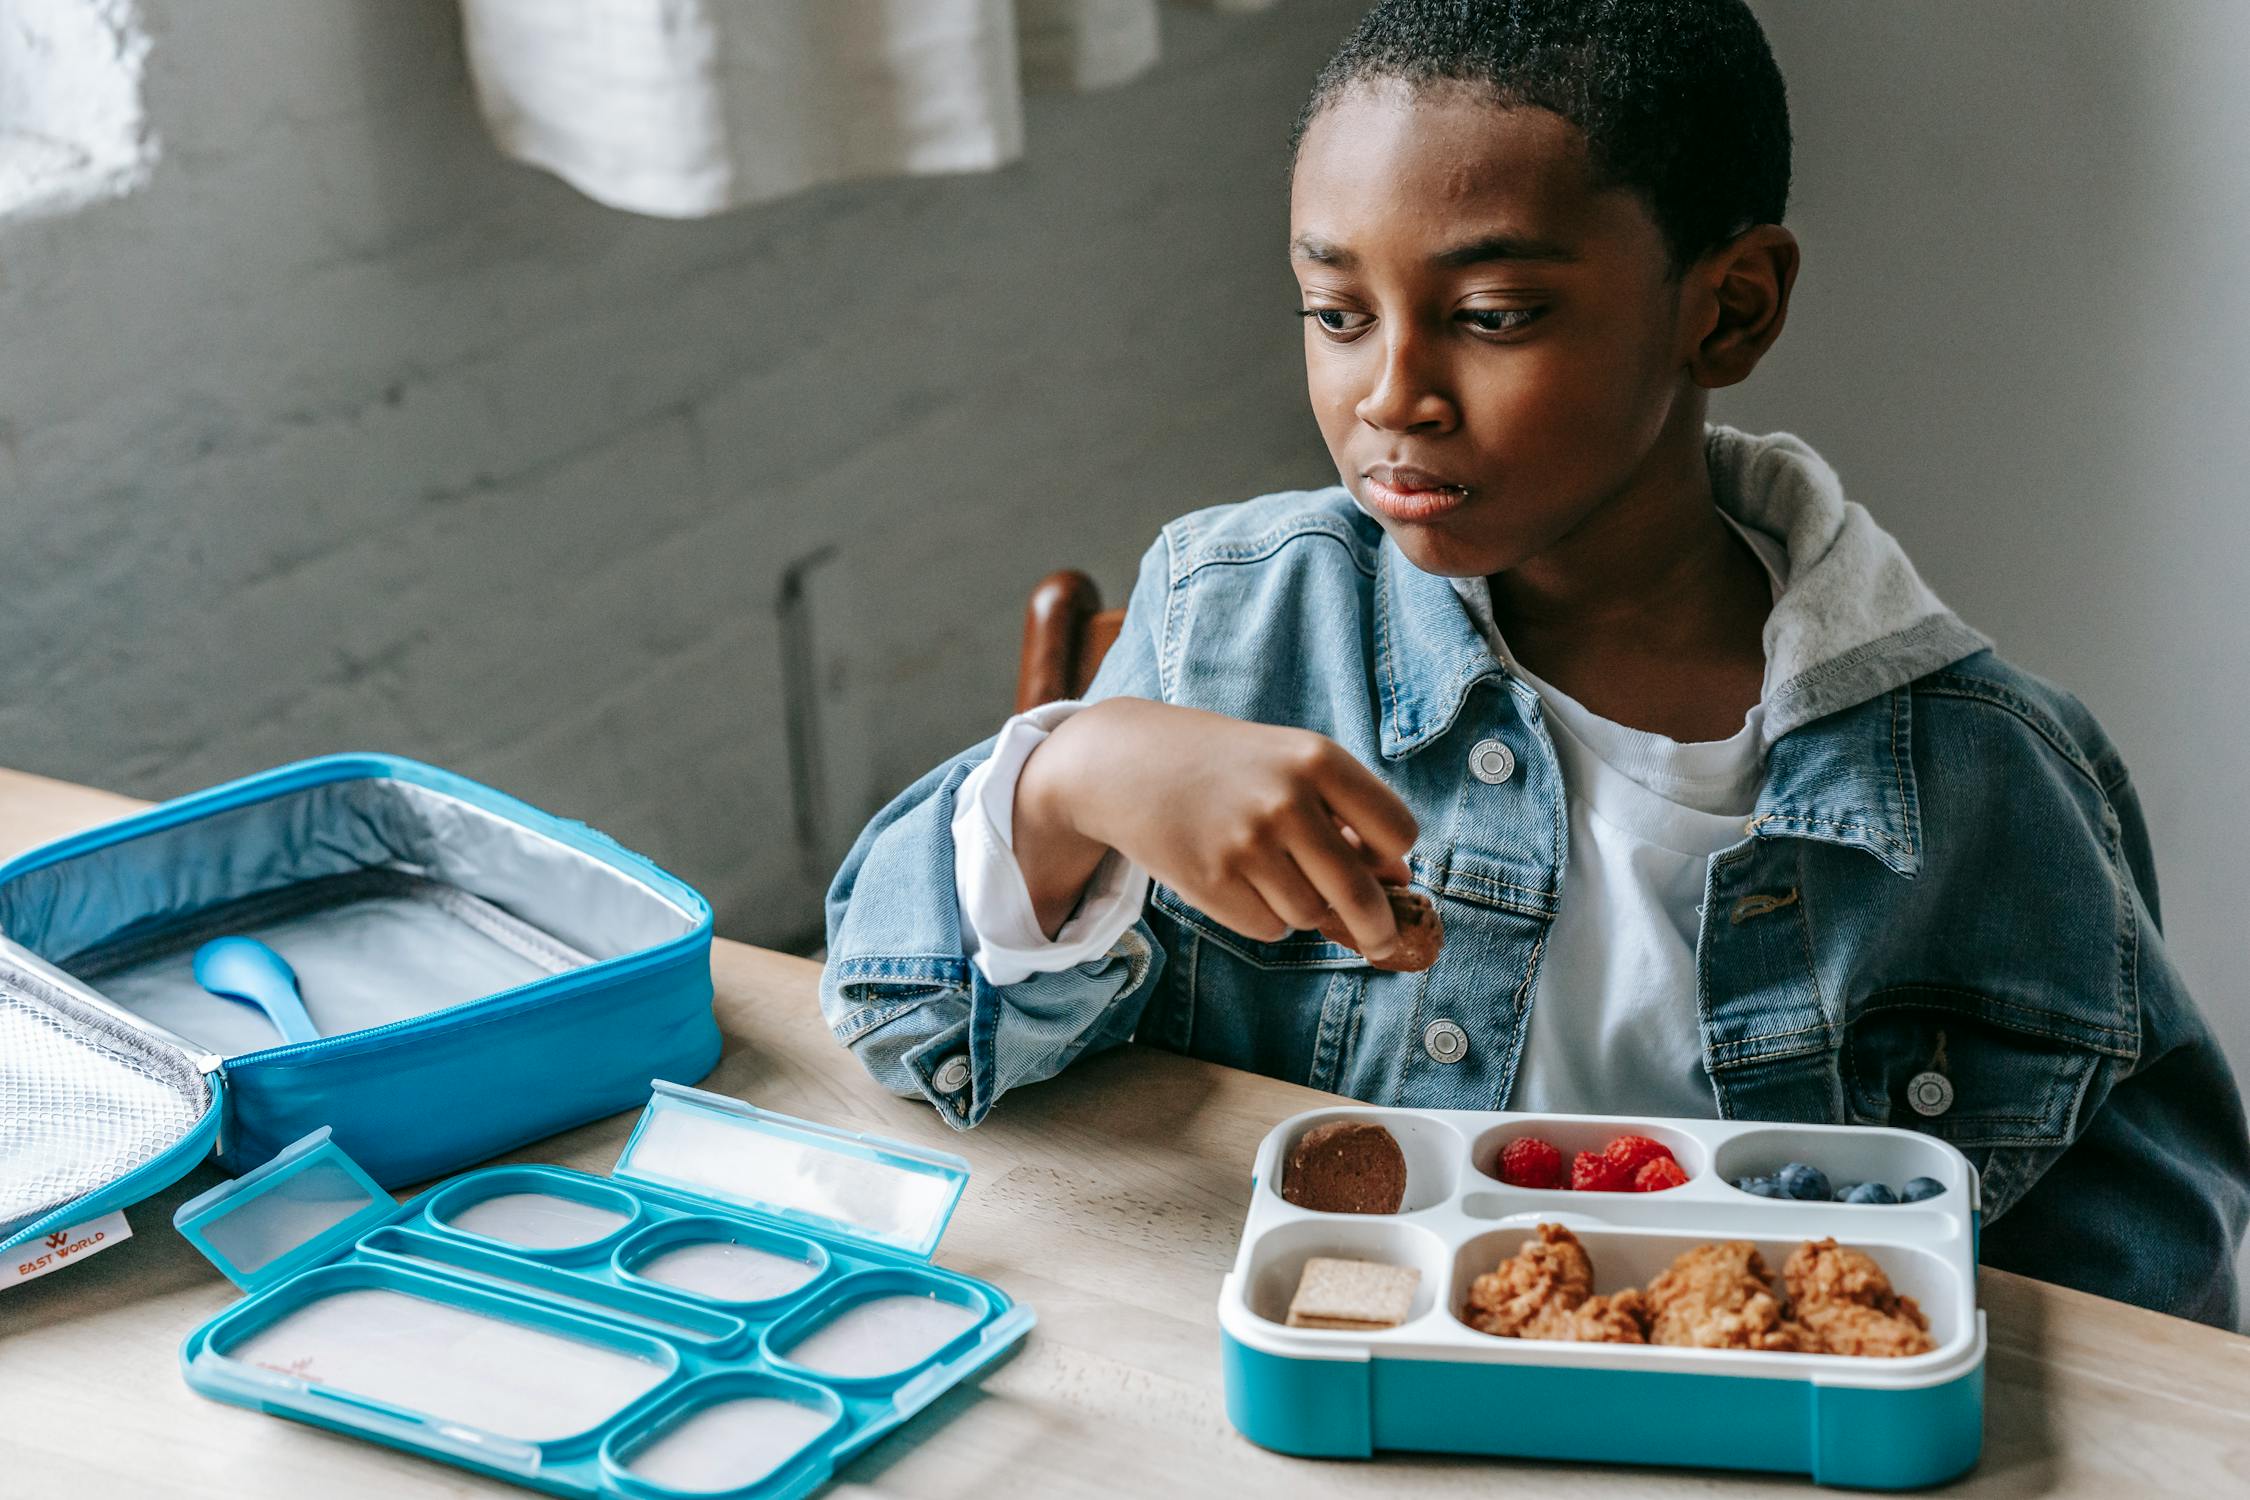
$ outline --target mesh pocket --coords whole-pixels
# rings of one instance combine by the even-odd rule
[[[193,1131],[210,1107],[208,1084],[187,1057],[31,975],[0,975],[0,1239],[36,1218],[121,1177],[167,1151]]]

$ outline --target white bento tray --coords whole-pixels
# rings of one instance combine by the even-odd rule
[[[1946,1387],[1942,1420],[1957,1429],[1949,1450],[1909,1482],[1929,1483],[1974,1462],[1986,1329],[1975,1299],[1979,1188],[1973,1165],[1946,1142],[1894,1128],[1337,1106],[1301,1113],[1276,1125],[1260,1143],[1242,1245],[1221,1290],[1219,1312],[1227,1347],[1230,1413],[1247,1436],[1283,1451],[1350,1455],[1387,1447],[1793,1469],[1848,1483],[1891,1485],[1890,1470],[1858,1472],[1855,1437],[1820,1433],[1847,1409],[1846,1392],[1932,1393]],[[1542,1222],[1569,1226],[1592,1259],[1597,1294],[1644,1286],[1684,1251],[1715,1240],[1755,1242],[1775,1280],[1799,1244],[1828,1237],[1869,1254],[1929,1318],[1932,1352],[1900,1359],[1492,1337],[1462,1322],[1470,1282],[1516,1253]],[[1521,1441],[1489,1436],[1434,1440],[1429,1405],[1478,1382],[1429,1369],[1443,1365],[1730,1378],[1761,1383],[1644,1381],[1641,1392],[1701,1411],[1673,1442],[1659,1434],[1638,1450],[1607,1440],[1581,1453],[1565,1412],[1540,1414],[1546,1429]],[[1315,1212],[1289,1203],[1279,1191],[1288,1150],[1307,1129],[1338,1119],[1379,1123],[1398,1140],[1408,1171],[1401,1212],[1390,1215]],[[1631,1132],[1668,1145],[1690,1180],[1678,1188],[1648,1193],[1526,1189],[1499,1180],[1497,1161],[1511,1139],[1536,1134],[1570,1157]],[[1400,1327],[1375,1331],[1290,1328],[1283,1320],[1307,1260],[1320,1255],[1411,1266],[1421,1272],[1410,1314]],[[1733,1187],[1733,1178],[1769,1175],[1791,1160],[1817,1165],[1835,1182],[1937,1179],[1945,1191],[1919,1203],[1864,1205],[1762,1198]],[[1731,1401],[1744,1396],[1785,1414],[1812,1413],[1811,1432],[1779,1444],[1749,1436],[1732,1448],[1721,1439]],[[1937,1419],[1934,1395],[1915,1402],[1850,1400],[1854,1429],[1898,1421],[1908,1434]],[[1352,1386],[1321,1380],[1319,1362],[1408,1362]],[[1774,1382],[1834,1392],[1824,1419],[1809,1391],[1801,1399]],[[1478,1388],[1490,1396],[1511,1378],[1493,1369]],[[1356,1436],[1322,1436],[1340,1417],[1358,1425]],[[1319,1433],[1304,1413],[1325,1409]]]

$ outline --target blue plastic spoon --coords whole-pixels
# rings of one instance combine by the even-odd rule
[[[287,1043],[318,1040],[320,1034],[303,1004],[295,974],[285,959],[265,943],[247,937],[226,935],[203,944],[194,955],[193,968],[195,978],[208,992],[259,1007]]]

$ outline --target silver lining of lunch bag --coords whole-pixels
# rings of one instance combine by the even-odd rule
[[[370,869],[389,869],[461,889],[598,962],[645,950],[692,932],[697,919],[652,887],[600,859],[443,792],[390,778],[364,778],[323,784],[175,825],[26,872],[0,887],[0,932],[58,962],[149,930],[187,922],[203,911],[287,886]]]
[[[228,1058],[266,1050],[281,1038],[256,1008],[210,994],[192,976],[194,949],[225,931],[267,940],[297,971],[306,1006],[324,1036],[355,1032],[442,1010],[589,964],[653,949],[693,931],[699,920],[653,885],[568,843],[448,794],[391,777],[325,783],[183,822],[25,872],[0,887],[0,931],[88,984],[112,1002]]]
[[[63,967],[115,1005],[230,1057],[271,1048],[281,1040],[261,1010],[205,991],[194,975],[194,953],[204,942],[221,935],[253,936],[276,949],[295,971],[309,1015],[323,1036],[360,1031],[466,1003],[592,963],[591,957],[465,891],[392,869],[368,869],[294,884],[208,909],[183,922],[128,935],[64,960]]]
[[[70,992],[60,975],[49,980],[26,955],[0,944],[0,1139],[0,1238],[154,1160],[192,1134],[211,1107],[209,1083],[195,1058]]]

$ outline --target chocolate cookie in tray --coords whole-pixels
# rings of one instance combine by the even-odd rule
[[[1285,1453],[1343,1457],[1404,1450],[1801,1472],[1827,1484],[1905,1489],[1944,1481],[1972,1468],[1981,1450],[1985,1325],[1974,1298],[1979,1183],[1969,1162],[1950,1146],[1910,1130],[1342,1107],[1286,1119],[1261,1144],[1244,1240],[1220,1297],[1228,1415],[1248,1438]],[[1777,1197],[1758,1189],[1786,1172],[1841,1183],[1917,1183],[1921,1196]],[[1394,1154],[1405,1180],[1393,1191]]]

